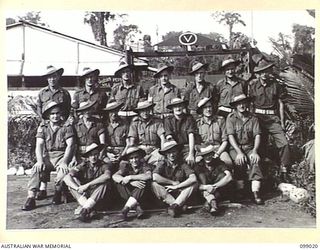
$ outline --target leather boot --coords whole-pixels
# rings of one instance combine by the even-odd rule
[[[35,198],[37,200],[43,200],[47,198],[47,191],[45,190],[40,190],[37,194]]]
[[[218,207],[217,202],[214,198],[210,203],[211,208],[210,210],[210,214],[214,216],[215,215],[217,215],[219,211]]]
[[[259,193],[257,192],[253,192],[254,200],[254,202],[258,205],[263,205],[264,203],[259,195]]]
[[[27,199],[26,203],[22,206],[22,210],[27,211],[29,211],[35,209],[36,205],[35,203],[35,199],[34,198],[30,198],[31,197],[27,198]]]
[[[52,203],[53,205],[57,205],[61,204],[61,191],[58,191],[56,190],[53,197]]]

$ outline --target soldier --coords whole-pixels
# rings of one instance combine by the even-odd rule
[[[177,217],[184,210],[185,210],[184,206],[188,199],[197,188],[197,181],[196,176],[193,170],[185,163],[183,163],[180,152],[180,148],[176,141],[172,140],[165,143],[163,147],[159,152],[165,156],[165,158],[157,163],[155,168],[153,172],[153,176],[152,189],[154,193],[160,200],[169,205],[168,214],[173,217]]]
[[[197,105],[200,100],[205,97],[214,97],[209,101],[217,100],[218,96],[217,93],[217,89],[210,83],[205,80],[205,76],[209,65],[206,63],[204,64],[200,62],[195,61],[192,66],[192,70],[188,73],[194,76],[194,82],[190,83],[190,87],[189,88],[186,92],[184,97],[189,103],[188,107],[191,115],[192,114],[197,120],[198,116],[198,115],[196,111],[197,109]]]
[[[78,165],[81,161],[81,156],[84,152],[87,146],[93,143],[105,145],[106,140],[106,136],[105,129],[102,124],[97,122],[97,118],[93,114],[92,107],[96,104],[96,100],[91,102],[90,100],[85,102],[81,102],[78,109],[76,111],[79,118],[78,122],[74,125],[77,137],[76,138],[77,149],[76,160]],[[100,153],[99,159],[103,159],[103,149]]]
[[[251,80],[249,84],[249,94],[252,99],[255,113],[259,119],[264,136],[271,135],[278,149],[280,161],[279,177],[281,182],[291,182],[288,175],[290,164],[290,153],[289,144],[284,133],[285,129],[285,124],[284,105],[283,100],[285,96],[284,87],[276,82],[272,74],[272,67],[275,65],[264,60],[260,60],[258,64],[254,69],[256,75],[256,79]],[[263,138],[264,145],[267,145],[267,138]]]
[[[72,104],[73,108],[78,109],[80,105],[80,103],[90,101],[96,103],[90,108],[92,112],[98,115],[100,115],[102,107],[103,108],[104,108],[108,100],[106,93],[99,88],[98,75],[99,77],[100,71],[97,69],[94,70],[87,67],[85,67],[82,72],[82,74],[80,80],[84,82],[84,87],[79,89],[75,91]]]
[[[24,210],[31,210],[36,207],[35,200],[35,196],[40,184],[42,173],[47,172],[46,176],[50,175],[50,171],[55,170],[58,172],[55,181],[55,193],[52,202],[54,204],[61,204],[61,184],[63,178],[68,171],[68,166],[73,156],[75,144],[74,137],[74,131],[71,125],[64,124],[61,118],[64,104],[51,101],[45,107],[43,111],[42,118],[49,121],[41,124],[38,128],[36,138],[36,148],[35,150],[37,162],[32,169],[32,173],[28,185],[28,197],[26,202],[22,208]],[[46,196],[46,191],[41,189],[42,196]]]
[[[148,100],[155,104],[154,110],[155,116],[160,118],[164,118],[165,116],[172,115],[172,110],[168,109],[167,106],[170,102],[170,100],[177,97],[181,98],[181,91],[174,85],[170,81],[172,72],[174,67],[168,64],[160,63],[156,72],[153,77],[160,81],[156,85],[152,86],[149,91]]]
[[[198,133],[200,137],[200,143],[202,146],[207,145],[213,145],[215,150],[214,158],[219,158],[226,164],[230,167],[234,166],[229,154],[226,150],[228,143],[228,138],[226,132],[225,118],[221,116],[214,114],[214,110],[213,103],[209,98],[205,97],[199,101],[197,110],[198,114],[203,116],[197,120]]]
[[[228,114],[232,112],[232,108],[230,104],[230,102],[234,96],[236,96],[242,94],[247,94],[247,84],[241,79],[236,76],[236,68],[240,63],[240,61],[236,61],[233,59],[227,59],[222,62],[221,70],[223,70],[225,75],[225,77],[218,82],[217,85],[218,92],[219,96],[219,100],[218,107],[219,113],[217,114],[224,116],[225,118],[229,115]]]
[[[125,206],[121,211],[123,219],[127,220],[130,209],[135,208],[137,215],[137,219],[142,219],[144,215],[144,212],[141,207],[141,199],[145,193],[150,187],[150,182],[152,178],[151,170],[151,166],[144,161],[143,158],[145,156],[145,152],[141,149],[137,147],[129,147],[125,154],[124,154],[120,163],[119,169],[112,177],[116,184],[119,193],[122,198],[126,200]]]
[[[48,83],[47,87],[41,89],[38,95],[37,105],[38,111],[40,118],[43,111],[43,109],[47,103],[51,101],[64,104],[64,112],[65,112],[62,117],[65,121],[69,115],[70,110],[71,106],[71,98],[69,92],[65,89],[61,87],[59,81],[64,71],[64,69],[63,68],[57,69],[53,66],[51,65],[47,67],[47,71],[45,75],[42,76],[46,78],[46,79]]]
[[[173,98],[170,104],[166,105],[168,109],[172,109],[174,115],[171,117],[166,117],[164,121],[164,125],[165,133],[166,140],[171,140],[171,139],[175,140],[179,144],[183,145],[182,153],[186,162],[192,166],[195,162],[195,135],[197,130],[195,122],[192,116],[184,113],[183,111],[187,105],[187,101],[180,98]]]
[[[158,151],[163,144],[165,140],[165,133],[162,121],[160,119],[153,117],[153,108],[156,105],[148,101],[141,101],[135,110],[140,116],[133,118],[129,131],[128,135],[129,141],[129,145],[136,145],[147,153],[145,159],[148,163],[153,164],[162,158]]]
[[[116,102],[124,104],[119,114],[120,116],[131,117],[137,115],[132,111],[135,109],[140,98],[144,96],[144,93],[142,87],[134,82],[133,77],[134,65],[129,65],[125,62],[121,62],[119,68],[114,74],[117,77],[121,77],[121,83],[114,85],[111,92],[111,96]]]
[[[83,157],[87,158],[87,160],[76,166],[71,169],[69,173],[64,177],[64,181],[69,188],[72,195],[77,201],[80,205],[78,209],[80,215],[79,219],[84,222],[87,222],[94,217],[95,211],[94,209],[97,202],[102,201],[110,191],[111,172],[107,164],[100,160],[99,159],[99,155],[100,151],[103,147],[103,145],[99,145],[95,143],[88,145],[82,155]]]
[[[103,125],[106,127],[106,146],[107,144],[106,153],[106,157],[104,158],[104,162],[112,164],[113,168],[118,170],[120,157],[124,154],[128,146],[128,142],[127,138],[129,130],[129,124],[119,117],[118,114],[119,111],[123,105],[123,103],[119,103],[111,99],[110,101],[103,110],[107,114],[108,118],[108,123]]]
[[[258,153],[261,138],[261,131],[257,116],[256,117],[248,111],[250,99],[246,95],[242,94],[241,95],[235,96],[230,103],[235,109],[232,113],[228,115],[226,123],[227,134],[231,145],[230,154],[236,166],[235,165],[234,173],[238,190],[238,194],[244,194],[244,180],[250,179],[251,184],[251,190],[253,193],[255,203],[259,205],[264,204],[259,194],[261,183],[263,177],[261,169],[260,157]]]
[[[210,215],[217,215],[219,211],[218,202],[224,196],[226,196],[226,193],[230,192],[230,186],[232,179],[231,172],[227,165],[217,158],[213,157],[216,151],[214,145],[208,145],[210,146],[200,148],[199,156],[203,156],[203,160],[196,165],[195,169],[199,182],[200,182],[199,189],[206,200],[204,208],[212,214]]]

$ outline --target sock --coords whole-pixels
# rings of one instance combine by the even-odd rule
[[[88,199],[84,196],[79,196],[81,197],[77,199],[79,200],[77,200],[80,205],[83,206],[86,204],[87,200]]]
[[[129,198],[126,203],[125,206],[126,206],[130,208],[134,207],[138,202],[137,201],[134,197],[129,197]]]
[[[88,198],[86,202],[83,206],[83,208],[88,209],[89,209],[93,208],[96,203],[95,200],[91,199],[93,198]]]
[[[260,189],[261,182],[259,181],[253,180],[251,184],[252,192],[258,192]]]
[[[45,191],[46,191],[47,187],[47,183],[45,182],[40,182],[40,188],[38,189]]]
[[[27,198],[35,198],[35,192],[30,190],[29,189]]]

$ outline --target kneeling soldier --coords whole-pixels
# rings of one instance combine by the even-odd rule
[[[51,101],[45,107],[42,116],[43,120],[50,120],[44,122],[39,125],[36,136],[36,147],[35,152],[37,161],[32,169],[32,174],[28,184],[28,197],[26,202],[22,208],[22,210],[31,210],[36,207],[35,200],[35,195],[39,188],[39,184],[42,180],[43,176],[50,176],[50,172],[54,170],[58,171],[55,180],[55,192],[52,203],[56,205],[61,203],[62,180],[68,171],[68,166],[73,156],[75,144],[74,139],[74,131],[71,125],[66,125],[62,119],[63,109],[63,103],[58,103]],[[41,196],[46,197],[46,190],[40,190]]]
[[[103,145],[99,145],[95,143],[90,144],[92,145],[87,146],[85,151],[82,156],[89,159],[83,162],[79,165],[71,169],[69,174],[65,176],[64,181],[69,188],[72,195],[76,199],[80,206],[81,207],[79,220],[86,222],[89,221],[92,217],[94,213],[94,208],[97,202],[105,198],[107,193],[110,188],[111,172],[107,164],[106,164],[101,160],[99,160],[99,154],[101,149]]]
[[[197,187],[197,183],[196,176],[194,172],[189,166],[188,164],[184,163],[181,157],[179,146],[176,141],[171,140],[171,141],[164,143],[163,148],[159,152],[165,156],[164,160],[158,162],[153,172],[153,178],[152,189],[155,194],[158,198],[170,206],[168,209],[168,214],[173,217],[175,217],[183,210],[183,206],[194,191]]]
[[[225,163],[218,158],[213,158],[215,153],[215,148],[212,144],[208,146],[200,149],[200,151],[198,155],[203,157],[203,160],[196,165],[195,171],[200,182],[199,189],[206,200],[205,209],[209,211],[212,215],[216,215],[218,212],[218,206],[217,201],[223,194],[227,190],[230,183],[232,179],[231,173],[229,169]]]
[[[237,185],[238,191],[243,193],[244,185],[244,180],[248,178],[251,183],[251,187],[254,197],[255,203],[259,205],[263,204],[263,202],[259,195],[260,185],[263,178],[262,172],[260,166],[260,156],[258,155],[258,151],[260,144],[260,136],[261,132],[258,118],[248,112],[249,98],[242,94],[238,96],[235,96],[230,104],[236,108],[227,118],[226,126],[230,144],[231,144],[230,155],[235,163],[235,177],[237,180]]]
[[[124,220],[128,219],[128,213],[130,209],[135,208],[137,213],[137,218],[139,219],[143,218],[144,212],[140,206],[140,202],[146,190],[149,186],[148,183],[152,178],[151,170],[151,166],[146,163],[143,158],[146,153],[141,149],[137,147],[129,147],[125,154],[123,155],[122,160],[119,165],[119,169],[112,177],[116,183],[118,191],[121,197],[127,201],[124,207],[121,212]]]

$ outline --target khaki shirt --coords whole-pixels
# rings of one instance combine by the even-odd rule
[[[220,116],[214,116],[210,122],[208,123],[202,117],[197,120],[197,127],[199,132],[201,143],[215,145],[220,145],[223,141],[227,141],[226,126],[225,120],[224,117]]]
[[[103,108],[106,106],[108,99],[108,98],[105,92],[98,88],[93,91],[92,93],[88,93],[85,88],[81,88],[74,93],[74,98],[72,105],[75,109],[79,108],[80,103],[85,102],[91,101],[92,102],[96,101],[96,104],[90,109],[94,112],[100,112],[102,108]]]
[[[247,94],[247,89],[246,84],[243,80],[239,79],[235,82],[231,84],[226,81],[226,78],[222,79],[217,83],[218,92],[219,96],[219,101],[218,105],[219,107],[222,106],[232,108],[230,105],[230,102],[234,96],[237,96],[241,94]]]
[[[268,109],[274,109],[274,110],[278,108],[278,103],[279,99],[283,99],[285,95],[284,87],[281,85],[275,82],[269,82],[264,86],[258,79],[254,79],[250,81],[249,86],[249,96],[253,98],[252,101],[254,105],[255,108]]]
[[[149,145],[159,147],[161,146],[161,143],[160,136],[165,134],[163,133],[165,133],[162,121],[159,119],[155,118],[151,118],[148,122],[144,122],[141,118],[137,117],[132,121],[132,122],[129,129],[128,137],[132,137],[135,139],[135,143],[139,144],[140,145]]]
[[[46,152],[55,151],[65,151],[65,150],[67,146],[66,141],[67,139],[75,136],[73,127],[70,125],[61,123],[59,127],[56,131],[53,131],[49,123],[47,121],[40,124],[37,130],[36,138],[40,138],[44,140],[45,142],[45,150]]]
[[[99,124],[93,123],[91,127],[89,128],[85,125],[83,119],[80,119],[75,125],[76,135],[77,133],[77,145],[80,146],[87,146],[93,143],[100,144],[100,141],[99,136],[104,133],[105,133],[105,128],[103,128],[103,126]]]
[[[198,103],[200,100],[206,97],[213,97],[214,100],[216,100],[218,96],[217,91],[217,90],[211,83],[205,82],[201,91],[201,92],[198,91],[196,87],[196,83],[191,83],[191,88],[190,86],[188,90],[186,90],[185,94],[185,99],[189,101],[189,107],[188,105],[189,110],[194,111],[196,111]]]
[[[118,122],[114,128],[110,123],[107,126],[106,134],[107,132],[106,139],[106,145],[113,147],[125,147],[126,143],[126,139],[129,131],[129,126],[126,122],[125,124],[120,118],[118,121]]]
[[[160,161],[157,163],[155,168],[153,172],[158,174],[165,178],[175,181],[184,182],[190,175],[195,173],[190,167],[188,164],[184,163],[179,163],[181,162],[175,163],[177,164],[174,168],[172,167],[172,163],[165,159],[165,160]]]
[[[149,91],[149,94],[148,99],[152,99],[152,102],[155,104],[154,109],[154,113],[157,114],[172,113],[172,110],[168,109],[167,110],[167,106],[173,98],[181,97],[181,91],[175,85],[171,84],[170,85],[168,89],[169,90],[165,92],[160,83],[156,85],[151,87]]]
[[[111,175],[111,171],[110,166],[104,163],[103,161],[99,160],[94,164],[87,160],[88,161],[83,161],[80,165],[76,166],[70,170],[70,174],[78,178],[82,184],[85,184],[92,181],[92,180],[96,179],[102,175],[105,174],[110,176]]]
[[[131,111],[136,108],[140,98],[143,97],[144,93],[142,87],[138,85],[132,85],[128,88],[124,87],[122,83],[118,84],[116,84],[112,89],[111,93],[111,97],[116,100],[116,102],[120,103],[124,103],[124,106],[120,109],[126,111]]]
[[[226,123],[226,127],[227,135],[234,135],[236,141],[239,146],[249,146],[253,147],[254,145],[255,136],[261,134],[260,124],[259,126],[258,118],[252,114],[251,114],[244,121],[239,117],[235,111],[228,115]]]
[[[41,89],[38,95],[37,106],[38,106],[38,110],[41,114],[43,113],[43,109],[46,105],[48,102],[53,101],[59,103],[65,103],[65,107],[67,111],[68,115],[69,114],[71,106],[71,98],[69,92],[65,89],[61,87],[59,88],[55,91],[51,91],[49,87],[48,86],[46,87]]]

